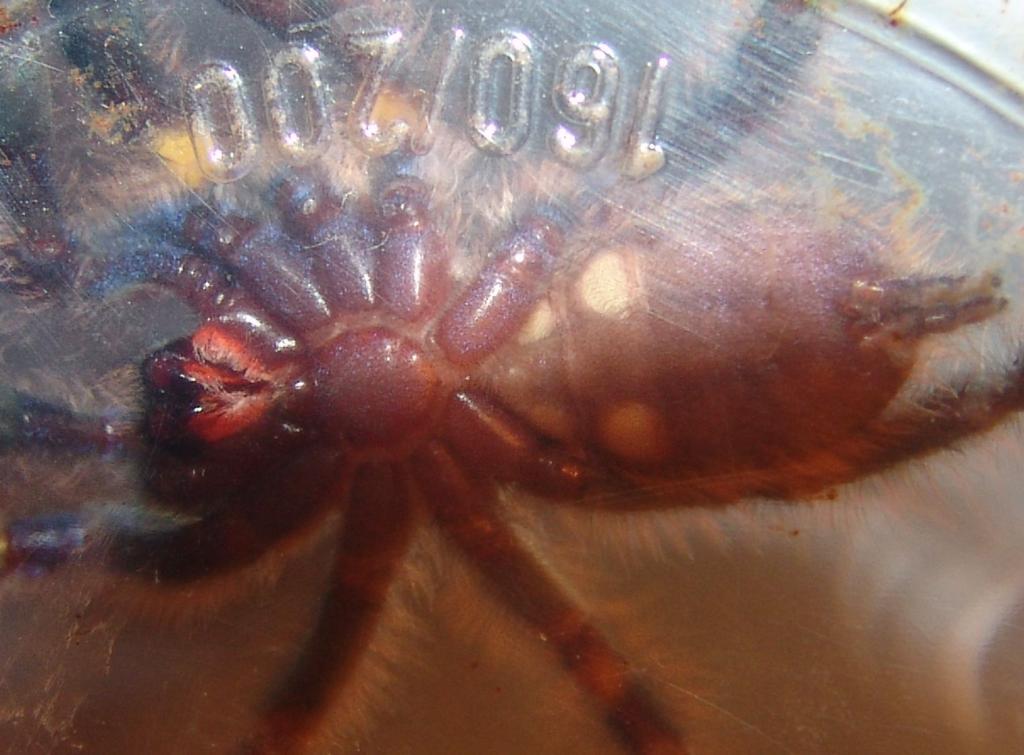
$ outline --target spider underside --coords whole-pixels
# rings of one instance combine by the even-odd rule
[[[954,442],[991,424],[1021,405],[1020,369],[988,387],[969,386],[924,405],[885,412],[912,367],[916,343],[929,333],[949,331],[994,314],[1003,306],[994,278],[871,279],[842,277],[876,268],[870,259],[835,269],[830,246],[810,236],[791,253],[814,254],[830,274],[840,270],[833,300],[802,302],[803,317],[820,316],[817,355],[810,361],[775,345],[771,374],[738,373],[685,345],[652,351],[650,343],[615,340],[647,361],[644,385],[631,385],[586,329],[608,313],[586,305],[588,276],[610,265],[608,253],[595,254],[568,285],[551,286],[569,246],[561,219],[541,212],[522,218],[462,289],[450,277],[448,244],[432,223],[427,185],[402,177],[384,186],[372,208],[344,205],[313,177],[281,183],[277,198],[281,222],[264,223],[190,210],[176,242],[146,258],[145,279],[178,292],[202,320],[194,333],[152,354],[142,367],[147,413],[136,427],[115,426],[13,393],[4,398],[6,444],[146,457],[146,516],[105,510],[10,522],[5,535],[5,570],[47,572],[69,559],[89,557],[159,584],[180,584],[242,569],[314,525],[333,509],[343,510],[329,593],[308,645],[266,710],[248,751],[301,751],[372,638],[373,627],[416,524],[430,519],[515,614],[549,639],[566,667],[631,752],[685,751],[684,738],[628,666],[505,523],[495,494],[508,483],[562,504],[618,510],[638,500],[620,493],[673,479],[672,500],[641,504],[659,506],[725,503],[755,494],[794,500]],[[575,427],[562,433],[544,431],[500,394],[510,344],[533,358],[516,339],[539,305],[562,309],[569,391],[575,398]],[[667,372],[686,394],[712,389],[726,399],[720,416],[695,428],[662,381]],[[765,397],[788,387],[801,398],[798,409],[777,400],[772,417],[755,416]],[[840,410],[833,400],[852,369],[866,386]],[[728,455],[715,434],[745,416],[762,443],[733,428]],[[91,281],[124,278],[123,261],[80,274]],[[738,322],[770,336],[773,321],[742,318]],[[778,257],[780,291],[792,273],[785,250]],[[639,325],[639,316],[601,323],[602,330]],[[836,360],[833,376],[817,373],[819,355]],[[745,292],[735,292],[733,304],[742,312]],[[753,346],[735,339],[733,354]],[[644,249],[628,262],[643,265]]]
[[[458,243],[440,226],[432,185],[411,175],[385,175],[371,192],[341,196],[315,170],[293,171],[276,181],[261,220],[200,206],[187,206],[157,233],[124,242],[126,254],[75,260],[72,241],[50,228],[5,250],[0,279],[6,292],[36,295],[57,279],[95,296],[142,284],[171,290],[194,310],[200,323],[192,333],[150,354],[139,368],[145,396],[142,415],[130,425],[84,416],[13,390],[0,393],[0,447],[144,459],[143,500],[7,522],[1,543],[3,574],[47,574],[70,561],[88,561],[162,585],[181,585],[242,571],[341,511],[330,582],[319,620],[294,667],[270,697],[245,752],[278,753],[305,751],[368,647],[394,577],[417,527],[434,525],[504,605],[542,636],[628,752],[686,753],[686,737],[635,672],[509,526],[498,494],[511,485],[554,504],[608,511],[727,504],[758,496],[793,502],[954,444],[1024,409],[1024,354],[996,377],[935,391],[913,403],[899,400],[923,340],[995,316],[1005,305],[996,275],[912,277],[894,275],[879,259],[881,247],[849,229],[811,230],[789,219],[749,217],[754,247],[741,247],[712,238],[664,239],[626,228],[608,238],[587,230],[588,211],[538,205],[507,227],[465,281],[452,269]]]

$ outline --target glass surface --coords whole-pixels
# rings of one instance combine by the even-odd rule
[[[452,248],[455,287],[468,285],[498,252],[496,239],[538,208],[566,229],[572,253],[552,277],[567,281],[610,239],[635,238],[664,254],[758,247],[763,238],[856,227],[892,278],[999,275],[1008,306],[996,315],[925,339],[891,412],[933,390],[954,392],[969,375],[997,381],[1021,355],[1024,224],[1024,65],[1019,2],[902,2],[497,2],[26,2],[0,5],[0,283],[1,513],[6,523],[60,511],[113,510],[151,498],[146,455],[51,448],[10,431],[11,391],[126,426],[149,420],[140,370],[148,354],[194,332],[203,318],[155,280],[159,250],[186,209],[202,206],[275,223],[273,195],[283,178],[319,169],[347,203],[369,202],[389,176],[417,175],[431,189],[431,217]],[[695,753],[1012,752],[1024,748],[1022,645],[1024,450],[1013,418],[935,453],[782,503],[749,488],[717,505],[700,505],[668,482],[634,475],[608,511],[502,485],[499,508],[523,543],[626,658]],[[13,753],[236,752],[307,643],[329,584],[339,507],[294,546],[273,545],[255,567],[170,588],[102,567],[103,547],[46,575],[12,572],[0,582],[0,748]],[[422,523],[400,563],[379,622],[354,672],[328,707],[309,752],[608,753],[625,751],[593,702],[559,663],[544,633],[521,622],[435,525]],[[525,417],[543,401],[535,384],[494,367],[483,382]],[[615,271],[598,279],[595,309],[616,306]],[[566,352],[554,348],[534,366],[558,365]],[[748,254],[750,281],[769,274]],[[648,270],[643,296],[657,296],[657,278]],[[693,336],[682,320],[665,325]]]

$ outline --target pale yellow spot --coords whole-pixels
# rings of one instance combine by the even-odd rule
[[[387,134],[396,130],[403,133],[414,142],[420,139],[426,131],[427,123],[422,111],[422,93],[403,91],[384,86],[378,94],[369,115],[369,123],[364,126],[368,133],[379,134]],[[374,137],[361,144],[362,149],[372,155],[382,155],[391,152],[397,146],[390,139]]]
[[[153,141],[153,150],[170,172],[189,188],[195,190],[201,187],[206,181],[187,131],[165,130],[157,133]]]
[[[579,298],[586,308],[599,315],[610,318],[621,318],[627,313],[637,296],[637,288],[633,281],[626,259],[627,250],[617,250],[603,253],[593,259],[583,271],[577,283],[577,291]]]
[[[420,98],[413,93],[402,91],[393,88],[385,87],[380,91],[372,111],[371,118],[375,121],[382,124],[388,124],[400,121],[405,123],[415,131],[421,124],[422,116]]]
[[[656,173],[665,165],[666,160],[664,152],[653,145],[647,145],[630,154],[622,170],[631,178],[640,180]]]
[[[549,302],[543,300],[535,308],[519,333],[518,341],[523,344],[537,342],[549,336],[555,328],[555,316]]]
[[[644,403],[627,401],[618,404],[605,412],[600,421],[600,436],[602,444],[611,452],[622,458],[639,462],[650,463],[661,461],[667,456],[670,449],[669,433],[663,417],[656,409]]]
[[[531,425],[548,436],[562,440],[568,440],[575,436],[575,425],[571,414],[565,408],[555,404],[536,404],[524,412]]]

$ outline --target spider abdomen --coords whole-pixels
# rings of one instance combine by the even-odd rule
[[[568,379],[581,409],[582,431],[602,451],[627,468],[658,476],[702,478],[740,474],[762,475],[805,460],[815,449],[841,442],[886,408],[906,378],[906,369],[882,346],[853,333],[845,307],[856,280],[875,275],[864,249],[823,236],[794,233],[781,237],[761,230],[753,245],[731,245],[702,238],[670,250],[637,244],[600,250],[590,257],[566,297],[565,313],[570,342],[565,346]]]
[[[588,450],[610,468],[637,479],[693,481],[702,493],[723,501],[759,493],[788,497],[816,492],[813,480],[836,477],[831,461],[870,441],[863,437],[896,398],[913,367],[918,339],[940,329],[922,325],[947,304],[927,291],[936,284],[929,279],[902,279],[898,293],[908,320],[860,310],[856,290],[892,279],[876,246],[855,230],[771,232],[762,222],[737,238],[695,234],[672,245],[641,237],[590,240],[573,252],[573,270],[558,280],[522,332],[518,347],[488,366],[486,381],[521,415],[545,433]],[[966,283],[954,295],[957,322],[972,321],[971,308],[980,305],[993,312],[1000,305],[990,289],[981,295]]]

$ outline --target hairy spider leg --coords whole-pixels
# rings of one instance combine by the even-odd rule
[[[71,453],[93,453],[106,456],[120,455],[137,442],[134,430],[128,423],[114,417],[98,417],[79,414],[68,409],[20,392],[8,389],[0,389],[0,451],[29,447],[36,447]]]
[[[344,522],[338,533],[330,584],[317,625],[298,662],[280,686],[260,719],[256,736],[244,748],[245,753],[275,755],[306,751],[322,718],[342,692],[371,639],[398,565],[405,554],[413,531],[414,513],[405,476],[401,469],[390,465],[366,465],[357,472],[351,486]]]
[[[541,495],[563,497],[577,494],[590,476],[582,462],[566,454],[546,449],[528,428],[483,395],[466,391],[452,395],[442,420],[442,432],[465,453],[457,462],[443,449],[412,477],[414,486],[445,530],[455,526],[453,540],[475,565],[496,544],[483,537],[486,531],[496,533],[503,553],[499,563],[485,560],[482,571],[521,616],[553,634],[565,662],[585,692],[596,700],[629,749],[638,753],[685,752],[678,737],[635,680],[621,681],[628,665],[515,540],[491,508],[497,490],[483,486],[469,494],[458,488],[460,465],[468,465],[483,479],[514,480]],[[317,630],[300,663],[279,690],[250,749],[255,752],[288,752],[306,745],[335,695],[339,694],[371,632],[392,572],[407,543],[407,516],[397,517],[393,530],[377,531],[388,524],[381,514],[407,506],[395,490],[394,471],[364,471],[348,505],[358,513],[344,525],[335,578],[344,580],[327,595]],[[561,241],[560,233],[544,218],[529,218],[499,249],[497,254],[443,316],[436,337],[451,360],[471,365],[500,347],[520,327],[553,269]],[[412,320],[419,312],[416,280],[393,281],[386,262],[377,270],[381,290],[403,290],[394,311]],[[407,203],[400,225],[422,222],[415,208],[419,200],[400,189],[387,195],[396,202]],[[392,253],[420,257],[423,253],[397,235]],[[382,550],[358,555],[364,535],[381,539]],[[438,509],[455,494],[461,495],[459,509]],[[514,577],[502,577],[505,566],[514,570]],[[504,596],[518,582],[520,591]]]
[[[249,476],[250,482],[240,488],[216,511],[191,520],[180,517],[174,526],[158,529],[124,526],[115,520],[108,535],[109,542],[106,565],[160,585],[182,584],[215,577],[243,569],[274,550],[287,553],[290,541],[312,530],[345,499],[350,475],[336,449],[310,448],[301,450],[289,463],[270,466],[265,474]]]
[[[122,456],[138,443],[136,434],[130,426],[105,417],[90,417],[15,391],[6,390],[0,393],[0,452],[37,448],[59,453],[91,453],[110,458]],[[37,575],[44,575],[85,551],[93,524],[90,517],[77,512],[47,514],[9,522],[0,535],[0,577],[16,571]]]
[[[553,647],[566,668],[598,708],[629,752],[647,755],[688,752],[681,737],[646,692],[628,664],[532,554],[528,552],[501,517],[495,502],[495,489],[467,476],[448,450],[434,442],[414,460],[417,484],[423,491],[437,523],[466,560],[482,575],[492,592],[523,621],[538,631]]]
[[[735,46],[732,58],[719,78],[703,86],[687,80],[690,106],[671,129],[680,138],[678,156],[684,166],[687,180],[693,181],[705,177],[732,157],[744,140],[758,128],[775,120],[774,115],[789,101],[801,71],[815,56],[825,25],[824,18],[804,0],[765,0]]]
[[[484,470],[495,480],[514,483],[520,487],[547,498],[570,500],[581,495],[600,481],[606,482],[581,454],[575,454],[557,445],[544,443],[537,433],[511,413],[481,393],[472,391],[459,391],[452,396],[443,418],[441,437],[462,463],[473,469]]]
[[[98,562],[103,566],[159,585],[174,585],[215,577],[250,566],[275,547],[287,549],[287,543],[316,527],[339,503],[351,475],[336,449],[310,447],[281,464],[268,463],[263,474],[247,474],[248,482],[237,486],[217,510],[200,516],[177,512],[164,512],[139,502],[90,503],[73,512],[51,513],[9,521],[0,536],[0,576],[18,573],[41,577],[70,561]],[[202,475],[206,470],[181,464],[180,475]]]
[[[583,462],[566,453],[546,451],[533,432],[486,397],[470,390],[453,395],[442,423],[442,436],[459,452],[457,457],[440,441],[435,441],[414,457],[414,480],[439,526],[468,561],[479,570],[497,596],[521,618],[548,636],[577,683],[602,711],[626,747],[634,753],[686,753],[680,737],[629,672],[629,666],[512,533],[497,511],[495,480],[514,480],[543,496],[563,498],[579,494],[592,475]],[[558,265],[563,239],[558,226],[540,215],[525,219],[470,285],[440,318],[434,337],[453,364],[474,365],[495,352],[521,328]]]

